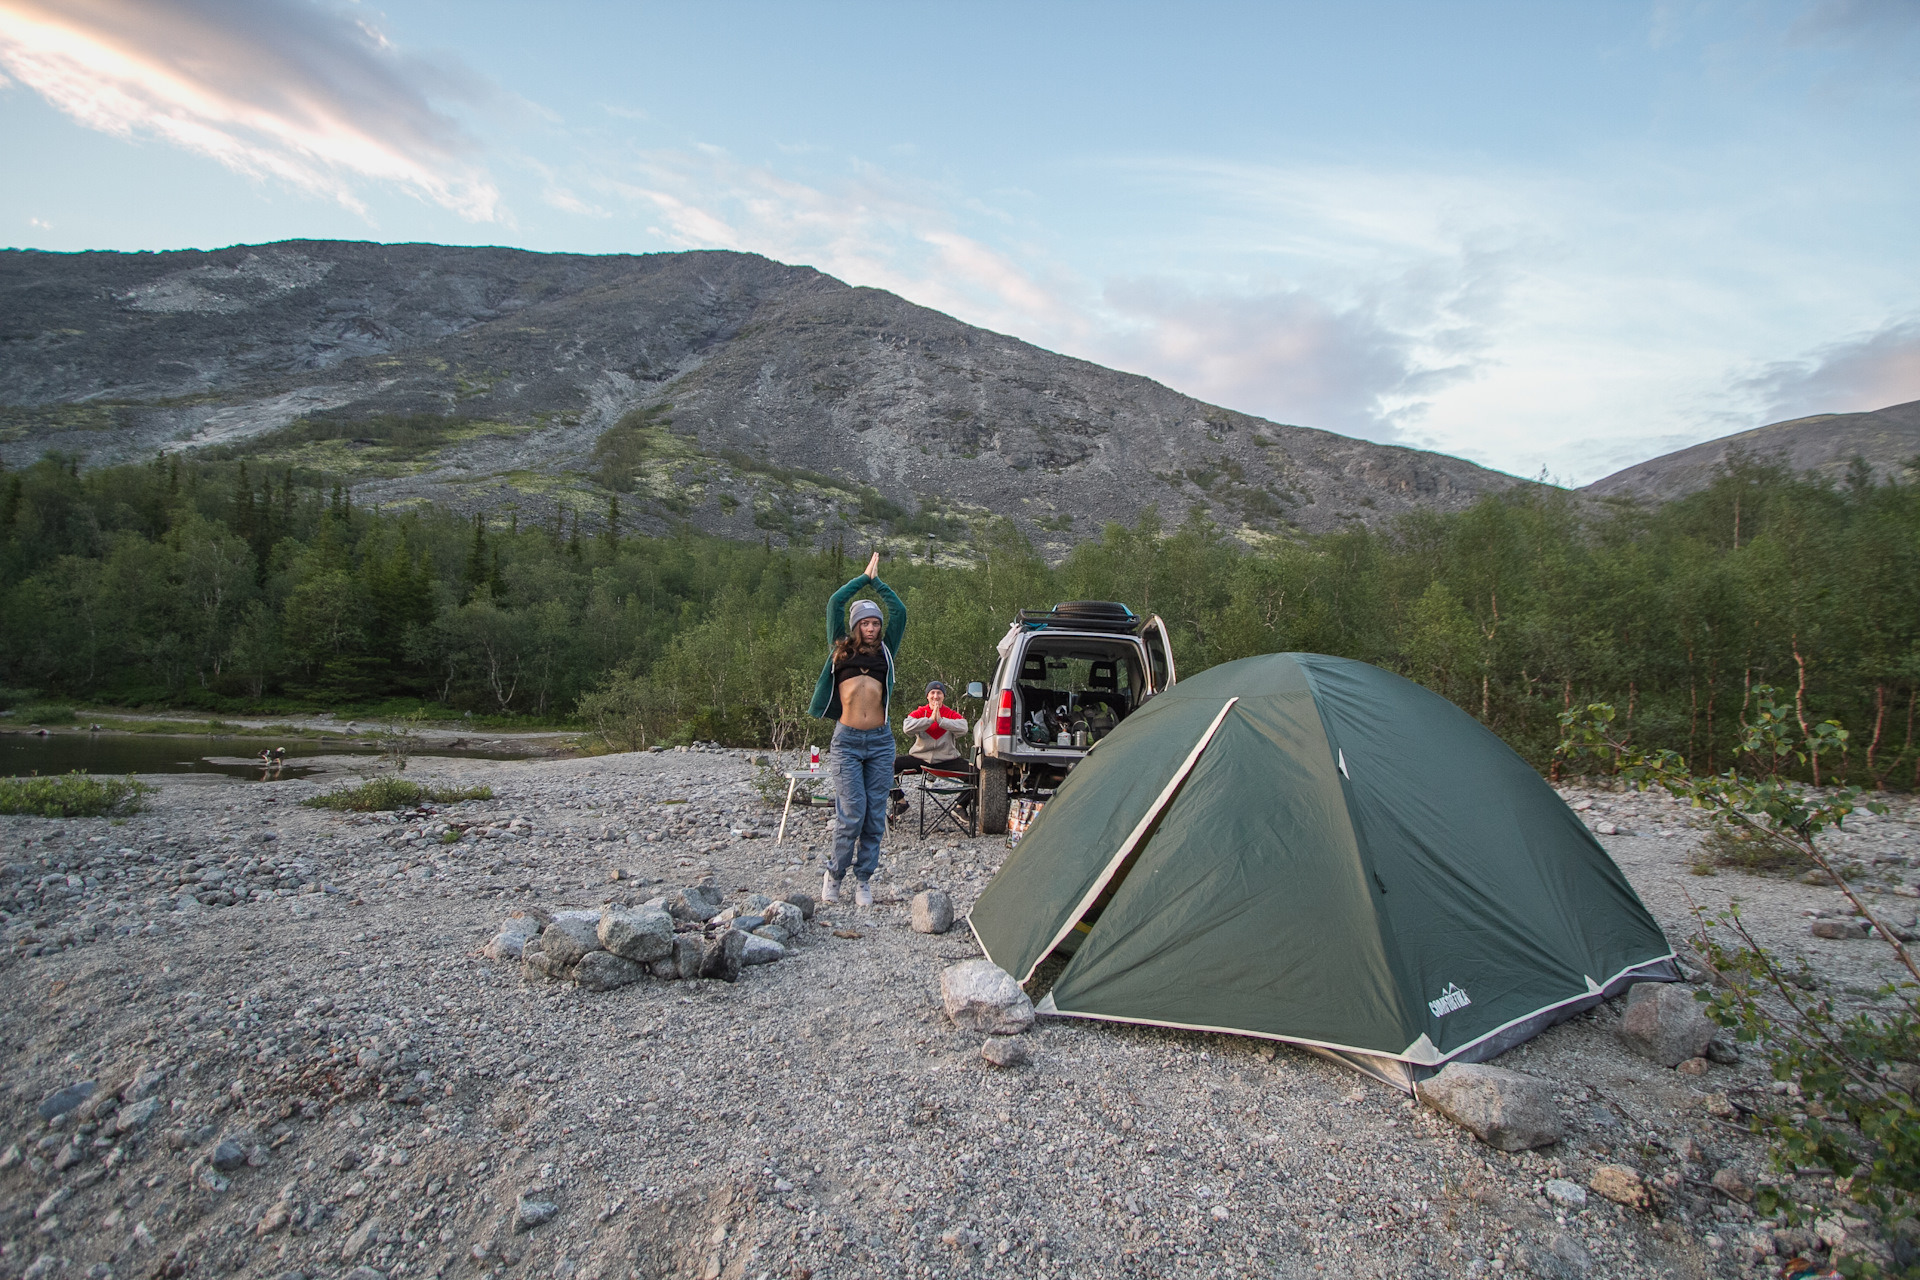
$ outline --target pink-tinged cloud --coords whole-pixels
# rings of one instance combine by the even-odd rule
[[[1137,323],[1135,331],[1106,345],[1106,358],[1211,401],[1285,422],[1320,427],[1379,440],[1400,439],[1407,420],[1417,417],[1427,397],[1446,385],[1474,375],[1476,362],[1462,358],[1459,348],[1472,345],[1450,331],[1424,334],[1388,321],[1374,305],[1337,305],[1301,290],[1245,295],[1199,292],[1162,282],[1134,281],[1109,286],[1105,299],[1111,310]]]
[[[1744,385],[1759,394],[1766,406],[1766,421],[1778,421],[1821,413],[1868,411],[1920,399],[1920,318],[1886,326],[1879,331],[1819,348],[1803,360],[1773,363]]]
[[[471,156],[472,146],[456,124],[432,105],[428,96],[459,97],[471,91],[458,77],[397,52],[378,30],[346,12],[299,0],[0,0],[0,68],[85,126],[124,137],[151,137],[202,155],[249,176],[276,179],[364,213],[357,182],[389,182],[475,222],[493,220],[500,215],[498,191]]]

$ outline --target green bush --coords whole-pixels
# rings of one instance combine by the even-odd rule
[[[102,778],[76,772],[61,776],[0,779],[0,814],[56,818],[101,816],[114,813],[138,812],[143,797],[157,788],[131,778]]]
[[[368,780],[357,786],[305,799],[301,803],[307,807],[358,812],[406,809],[428,802],[446,804],[494,798],[490,787],[460,788],[428,787],[397,777],[382,777]]]
[[[44,703],[27,705],[15,709],[11,718],[18,724],[64,724],[73,722],[75,718],[74,709],[68,706]]]
[[[1849,1230],[1846,1250],[1835,1245],[1833,1266],[1843,1277],[1920,1276],[1920,963],[1854,888],[1821,839],[1859,809],[1885,814],[1888,806],[1849,786],[1814,791],[1782,777],[1787,763],[1810,764],[1818,777],[1820,757],[1844,756],[1850,735],[1834,720],[1807,724],[1765,684],[1755,687],[1739,755],[1751,768],[1697,776],[1674,751],[1640,749],[1620,730],[1611,704],[1592,704],[1562,712],[1561,759],[1609,762],[1635,789],[1657,787],[1705,812],[1724,847],[1744,846],[1749,870],[1762,852],[1767,866],[1791,853],[1814,881],[1832,884],[1883,941],[1906,976],[1870,992],[1878,1008],[1846,1007],[1821,990],[1805,962],[1787,963],[1763,947],[1747,928],[1737,905],[1712,917],[1697,908],[1695,948],[1715,975],[1715,989],[1695,993],[1710,1020],[1764,1053],[1774,1078],[1792,1088],[1761,1102],[1749,1128],[1769,1141],[1771,1164],[1782,1180],[1757,1187],[1754,1206],[1763,1215],[1783,1214],[1795,1226],[1839,1214],[1864,1220],[1865,1231]]]

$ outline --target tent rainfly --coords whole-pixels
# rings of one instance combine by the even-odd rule
[[[1130,716],[1074,769],[971,911],[971,927],[989,958],[1025,983],[1056,952],[1069,957],[1037,1009],[1050,1014],[1252,1035],[1303,1045],[1408,1090],[1449,1061],[1485,1061],[1639,981],[1678,979],[1672,947],[1608,854],[1542,777],[1474,718],[1425,688],[1367,663],[1313,654],[1268,654],[1224,664],[1176,684]]]

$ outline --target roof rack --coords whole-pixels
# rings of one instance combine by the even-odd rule
[[[1019,610],[1017,620],[1019,625],[1034,629],[1051,628],[1129,634],[1134,633],[1142,621],[1128,606],[1117,602],[1095,601],[1075,601],[1057,604],[1048,610]]]

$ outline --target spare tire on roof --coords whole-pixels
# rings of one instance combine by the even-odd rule
[[[1056,604],[1052,612],[1060,615],[1107,621],[1133,621],[1136,616],[1130,608],[1122,603],[1106,601],[1073,601]]]

